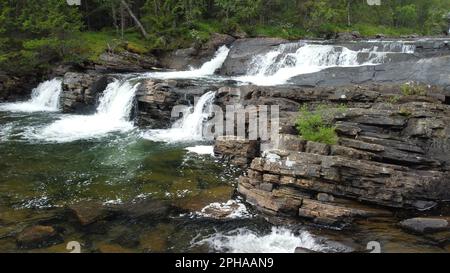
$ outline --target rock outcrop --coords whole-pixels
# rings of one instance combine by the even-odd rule
[[[240,39],[233,43],[232,47],[227,58],[220,71],[220,74],[228,76],[234,76],[245,75],[252,62],[255,55],[267,53],[275,48],[275,47],[287,42],[287,40],[275,38],[255,38],[251,39]]]
[[[98,72],[107,73],[146,72],[154,69],[159,66],[159,61],[154,57],[150,55],[139,54],[127,51],[122,51],[117,53],[107,52],[101,54],[98,61],[94,65],[95,70]]]
[[[172,111],[175,105],[184,105],[189,106],[194,105],[195,99],[207,92],[218,88],[214,86],[202,86],[191,80],[143,80],[138,88],[136,100],[137,100],[136,123],[141,127],[160,129],[170,127],[172,123],[180,118],[179,116],[172,117]]]
[[[387,215],[388,211],[378,207],[408,209],[422,211],[434,208],[440,201],[450,199],[450,159],[449,155],[450,133],[450,107],[447,103],[446,91],[440,87],[423,86],[427,94],[411,96],[402,94],[400,85],[377,85],[330,87],[264,87],[248,86],[236,88],[224,88],[219,91],[219,102],[224,103],[237,103],[243,105],[259,105],[271,103],[280,105],[281,133],[278,146],[266,151],[253,160],[246,175],[240,178],[239,191],[251,203],[264,212],[272,215],[297,217],[325,225],[344,226],[356,218]],[[340,140],[335,146],[308,141],[299,137],[295,127],[298,107],[306,103],[311,109],[325,103],[330,109],[344,103],[345,109],[333,111],[327,121],[334,124]],[[216,150],[228,151],[227,158],[242,158],[242,149],[233,149],[233,142],[224,145],[219,138]]]
[[[410,61],[402,62],[389,63],[376,66],[351,67],[345,68],[330,68],[316,73],[296,76],[289,81],[296,85],[313,87],[320,86],[341,86],[353,84],[366,84],[371,83],[390,84],[403,83],[409,81],[415,81],[425,84],[438,85],[450,90],[450,81],[449,70],[450,56],[437,57],[417,60],[413,62]]]
[[[186,70],[192,67],[198,68],[204,63],[210,60],[214,55],[218,48],[224,45],[230,46],[236,39],[229,35],[225,34],[221,34],[215,33],[207,43],[200,45],[194,45],[190,48],[180,49],[170,53],[162,56],[161,61],[162,66],[169,69],[180,70]]]
[[[79,73],[69,72],[64,75],[63,82],[63,90],[60,99],[61,105],[63,112],[68,113],[76,112],[77,113],[90,113],[95,111],[99,97],[106,88],[109,83],[113,81],[113,77],[111,76],[95,73]]]

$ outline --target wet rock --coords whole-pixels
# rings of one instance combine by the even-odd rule
[[[189,80],[142,80],[136,93],[136,99],[137,105],[135,113],[135,122],[141,127],[156,129],[163,129],[168,128],[172,125],[174,121],[178,120],[182,116],[172,116],[174,107],[183,105],[187,107],[194,105],[196,97],[198,98],[208,91],[214,90],[215,86],[200,86]]]
[[[193,45],[192,47],[183,49],[179,49],[166,55],[162,56],[161,60],[162,66],[170,69],[179,70],[186,70],[192,67],[198,68],[204,63],[210,60],[214,55],[218,48],[224,45],[230,46],[235,40],[235,38],[229,35],[225,34],[213,33],[210,39],[207,43],[200,45]]]
[[[174,226],[167,224],[159,224],[151,229],[140,234],[140,248],[146,252],[157,253],[162,253],[167,252],[168,248],[169,238],[174,230]]]
[[[450,86],[450,78],[440,76],[445,74],[448,69],[446,65],[450,59],[448,56],[437,57],[419,60],[383,64],[378,66],[355,67],[349,68],[331,68],[316,73],[305,75],[300,75],[292,78],[290,82],[300,85],[307,86],[342,86],[352,84],[366,84],[370,82],[377,83],[402,83],[412,81],[446,87]]]
[[[255,55],[262,54],[266,53],[272,50],[274,47],[286,42],[286,40],[275,38],[254,38],[252,39],[240,39],[233,43],[233,45],[227,58],[220,71],[221,75],[234,76],[242,75],[246,74],[248,67],[250,67],[250,63]]]
[[[40,225],[27,228],[20,233],[16,238],[17,244],[19,248],[25,248],[29,249],[47,247],[56,244],[61,243],[62,239],[58,233],[53,227],[49,226],[41,226]]]
[[[411,218],[413,219],[408,219],[401,222],[400,225],[403,229],[416,233],[424,234],[429,233],[434,233],[440,231],[446,230],[450,230],[450,226],[449,221],[448,219],[440,218]]]
[[[102,243],[97,246],[97,249],[99,253],[110,254],[130,253],[132,253],[132,251],[128,249],[124,248],[119,245],[112,244],[106,243]]]
[[[232,137],[222,136],[217,138],[215,142],[214,151],[216,156],[237,166],[245,167],[249,165],[253,159],[259,155],[260,151],[260,142],[256,141],[247,140],[242,138],[232,136]]]
[[[25,100],[29,98],[32,92],[33,88],[37,87],[39,83],[40,79],[40,75],[24,75],[20,76],[16,75],[10,75],[1,71],[0,72],[0,101],[10,101]]]
[[[295,254],[311,254],[318,253],[318,252],[308,249],[300,247],[297,247],[295,250]]]
[[[150,219],[157,219],[168,218],[171,208],[170,204],[168,202],[157,200],[148,199],[146,200],[142,200],[128,203],[115,208],[115,211],[126,217],[133,219],[143,219],[141,220]]]
[[[106,207],[104,207],[101,203],[92,201],[87,201],[85,202],[81,202],[69,206],[69,209],[71,212],[82,226],[86,226],[91,225],[97,222],[106,218],[112,214]]]
[[[106,88],[108,84],[112,82],[113,78],[109,76],[95,73],[79,73],[69,72],[64,75],[63,82],[63,88],[60,100],[63,112],[68,113],[91,113],[96,110],[98,99]]]

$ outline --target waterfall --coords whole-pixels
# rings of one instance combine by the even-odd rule
[[[402,43],[383,43],[379,45],[371,45],[370,47],[355,51],[343,46],[339,46],[318,44],[309,44],[302,42],[279,45],[276,49],[264,54],[255,56],[250,64],[250,68],[246,76],[236,77],[236,80],[262,85],[277,85],[286,83],[291,78],[298,75],[317,72],[330,67],[350,67],[382,64],[390,54],[409,54],[414,53],[415,46]]]
[[[186,71],[162,72],[147,73],[147,77],[162,79],[177,79],[194,78],[198,78],[213,75],[217,69],[221,68],[227,57],[230,50],[227,46],[223,46],[218,49],[213,58],[209,61],[205,63],[199,68]]]
[[[62,81],[59,79],[51,79],[53,80],[46,81],[42,83],[32,91],[31,99],[25,102],[11,103],[7,103],[0,105],[0,110],[4,111],[19,112],[55,112],[59,110],[59,103],[60,95],[62,91]]]
[[[150,130],[144,133],[143,137],[150,140],[155,141],[172,143],[183,142],[188,142],[203,141],[203,126],[212,113],[212,106],[215,99],[216,93],[211,91],[203,95],[197,102],[194,107],[188,108],[183,114],[183,118],[182,118],[173,124],[172,128],[165,130]]]
[[[82,139],[89,139],[101,137],[112,132],[121,132],[128,131],[134,128],[133,123],[129,120],[131,110],[133,106],[133,101],[138,84],[134,85],[128,81],[123,82],[116,80],[107,86],[102,96],[96,113],[92,115],[74,115],[64,116],[58,120],[34,133],[34,137],[43,140],[59,142],[69,142]]]

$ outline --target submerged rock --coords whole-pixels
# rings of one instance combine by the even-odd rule
[[[448,219],[438,218],[411,218],[413,219],[408,219],[401,222],[400,221],[400,225],[403,229],[416,233],[425,234],[429,233],[433,233],[445,230],[450,230],[450,224]]]
[[[62,239],[58,233],[53,227],[49,226],[41,226],[40,225],[27,228],[20,233],[18,235],[16,238],[17,244],[19,248],[27,248],[29,249],[47,247],[56,244],[61,243]]]
[[[87,226],[104,219],[110,216],[110,212],[99,202],[89,201],[84,202],[80,202],[69,206],[69,210],[74,214],[78,221],[82,226]]]

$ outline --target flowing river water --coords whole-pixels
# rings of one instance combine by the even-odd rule
[[[202,140],[202,127],[214,98],[213,91],[203,95],[189,113],[166,130],[146,130],[136,128],[130,119],[135,93],[140,78],[176,79],[181,78],[198,78],[222,80],[213,74],[225,62],[229,49],[222,46],[213,59],[200,68],[187,71],[148,73],[140,75],[128,75],[109,84],[99,101],[97,111],[91,115],[72,115],[59,112],[59,97],[61,93],[61,79],[55,79],[41,84],[33,91],[31,100],[25,102],[0,104],[0,252],[68,252],[65,245],[72,240],[80,242],[85,252],[100,251],[157,252],[293,252],[297,246],[316,251],[335,252],[366,249],[367,242],[376,241],[382,243],[383,251],[410,252],[420,251],[439,252],[447,251],[420,237],[403,233],[392,219],[379,219],[363,223],[353,230],[337,231],[302,225],[272,225],[234,194],[241,170],[218,161],[213,155],[211,144]],[[320,45],[303,46],[297,49],[285,45],[256,58],[247,76],[233,79],[263,85],[283,84],[294,75],[314,72],[332,66],[375,65],[384,61],[390,49],[408,55],[412,49],[408,47],[384,49],[374,48],[368,51],[356,52],[345,48]],[[80,227],[73,218],[67,216],[67,206],[90,201],[100,202],[107,206],[121,206],[144,203],[145,209],[164,206],[163,215],[153,212],[152,217],[140,217],[133,215],[109,217],[88,227]],[[48,224],[57,227],[64,240],[53,246],[39,249],[19,249],[12,234],[34,224]],[[208,217],[205,207],[224,209],[232,207],[236,210],[225,219],[217,220]],[[361,62],[361,54],[365,56]]]

